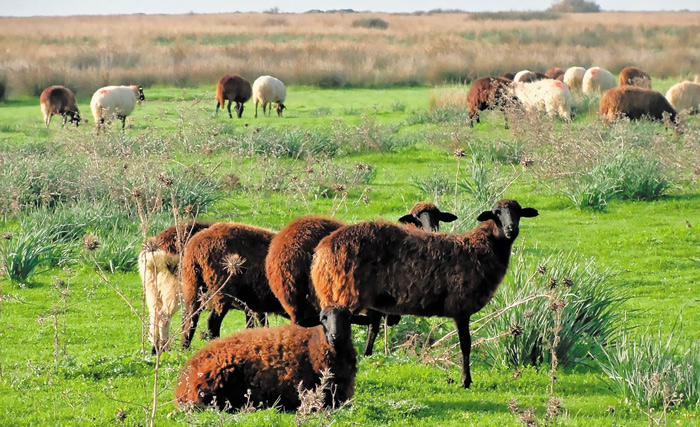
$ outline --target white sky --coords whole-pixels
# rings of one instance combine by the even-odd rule
[[[68,15],[121,14],[144,13],[148,14],[163,13],[169,14],[239,12],[262,12],[276,7],[281,12],[303,12],[313,9],[327,10],[336,9],[353,9],[357,11],[392,12],[404,12],[425,11],[433,9],[456,9],[468,11],[544,10],[552,4],[553,0],[501,0],[495,1],[473,0],[435,0],[430,2],[413,0],[362,0],[356,1],[324,0],[299,0],[291,1],[269,0],[200,0],[199,2],[179,0],[0,0],[0,16]],[[700,0],[596,0],[602,10],[608,11],[619,10],[629,11],[678,10],[700,11]]]

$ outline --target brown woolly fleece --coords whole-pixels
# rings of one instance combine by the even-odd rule
[[[479,111],[490,109],[497,109],[503,111],[505,117],[505,108],[514,99],[510,93],[509,87],[512,81],[505,78],[497,77],[485,77],[476,80],[473,82],[467,95],[467,103],[469,114],[470,126],[473,126],[474,119],[480,124]],[[505,128],[508,129],[507,116],[506,121]]]
[[[251,226],[234,223],[217,223],[193,236],[185,248],[182,261],[182,282],[185,311],[183,315],[183,347],[188,348],[195,331],[202,303],[206,304],[212,311],[208,320],[208,331],[211,338],[219,337],[221,321],[229,309],[247,309],[262,317],[266,313],[285,314],[279,302],[271,291],[265,276],[264,265],[270,242],[275,235],[271,231]],[[247,319],[249,314],[246,310]]]
[[[63,116],[63,125],[64,127],[69,117],[71,122],[78,126],[81,120],[74,93],[69,89],[63,86],[57,85],[53,85],[44,89],[40,95],[40,105],[44,118],[46,127],[48,127],[52,116],[57,115]]]
[[[329,307],[328,313],[321,326],[306,328],[295,325],[286,325],[281,327],[248,329],[213,341],[193,356],[186,364],[176,386],[175,399],[178,406],[192,406],[201,408],[212,405],[220,409],[234,410],[248,403],[247,390],[250,390],[250,403],[257,406],[261,402],[266,408],[277,404],[286,410],[296,410],[300,404],[298,387],[308,390],[313,389],[319,384],[322,370],[329,369],[333,377],[328,385],[333,388],[337,387],[332,403],[330,391],[326,391],[324,406],[341,403],[353,397],[356,371],[356,353],[352,343],[348,310],[342,307]],[[335,328],[333,341],[329,342],[327,331],[329,326]]]
[[[462,383],[466,388],[472,383],[469,368],[470,335],[469,330],[469,317],[485,306],[491,299],[506,273],[513,242],[518,235],[520,218],[536,216],[538,212],[531,208],[522,208],[515,200],[501,200],[489,211],[483,212],[478,219],[484,222],[472,230],[460,235],[437,234],[381,222],[366,222],[342,228],[330,234],[318,244],[311,267],[311,275],[313,286],[322,308],[332,304],[344,305],[354,312],[369,309],[392,314],[409,314],[421,316],[442,316],[454,318],[457,324],[463,356],[463,372]]]
[[[561,68],[557,67],[553,67],[546,71],[545,74],[547,78],[556,80],[563,81],[563,77],[566,71]]]
[[[252,88],[250,82],[244,78],[238,75],[225,75],[218,81],[216,94],[217,104],[216,111],[218,115],[219,108],[223,109],[225,101],[228,100],[227,110],[230,118],[232,118],[231,109],[231,101],[236,103],[235,109],[238,118],[241,118],[243,110],[243,104],[251,98],[252,94]]]
[[[675,123],[677,114],[676,111],[662,94],[658,92],[634,86],[617,86],[605,92],[600,101],[600,113],[601,117],[604,121],[609,122],[616,120],[624,116],[632,120],[637,120],[645,118],[653,120],[663,120],[663,113],[668,113],[670,120]]]
[[[180,252],[181,248],[183,248],[193,235],[211,226],[210,222],[192,221],[167,228],[154,236],[153,241],[157,244],[158,248],[174,256],[178,256]]]
[[[639,68],[631,66],[627,66],[620,72],[619,79],[619,86],[635,86],[651,90],[652,86],[652,81],[650,75],[644,71]]]

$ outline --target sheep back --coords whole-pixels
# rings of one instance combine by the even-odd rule
[[[688,110],[691,114],[700,111],[700,83],[687,82],[676,83],[667,91],[665,97],[677,112]]]
[[[77,105],[76,99],[74,93],[69,89],[63,86],[57,85],[47,87],[43,90],[40,96],[40,105],[46,126],[48,127],[52,115],[60,115],[64,116],[64,125],[65,123],[65,117],[68,116],[71,118],[71,122],[78,125],[81,119]]]
[[[250,390],[250,402],[256,405],[261,402],[268,407],[278,404],[287,410],[295,410],[300,404],[298,387],[305,389],[314,389],[320,382],[320,372],[328,368],[333,376],[329,386],[336,386],[335,401],[331,402],[330,393],[326,393],[324,405],[328,406],[348,400],[353,396],[356,371],[356,353],[352,344],[349,329],[346,334],[348,344],[337,350],[327,342],[322,324],[312,328],[306,328],[295,325],[286,325],[281,327],[247,329],[224,338],[214,340],[188,360],[178,380],[175,391],[175,399],[178,406],[204,407],[213,405],[221,409],[227,407],[232,410],[248,403],[247,390]]]
[[[636,120],[644,118],[649,118],[653,120],[663,120],[663,113],[668,113],[671,120],[675,122],[676,116],[676,111],[662,94],[658,92],[641,88],[634,86],[618,86],[605,92],[600,102],[600,114],[604,121],[610,121],[615,120],[623,116],[625,116],[632,120]]]
[[[571,121],[571,111],[572,99],[570,91],[567,85],[561,81],[549,79],[545,79],[530,83],[514,83],[515,95],[523,104],[526,108],[530,110],[546,112],[552,117],[556,115],[567,121]]]
[[[644,71],[639,68],[630,66],[624,68],[620,73],[619,78],[619,85],[622,86],[628,85],[641,87],[647,89],[652,89],[652,81],[650,75]]]
[[[198,221],[192,221],[167,228],[156,235],[153,239],[158,248],[172,255],[176,256],[180,254],[180,249],[184,247],[191,237],[200,231],[210,227],[212,224],[208,222]]]
[[[583,78],[585,74],[586,69],[582,67],[571,67],[566,70],[563,78],[563,82],[567,84],[571,90],[581,90]]]
[[[272,291],[280,302],[285,311],[289,314],[292,323],[305,325],[310,322],[317,322],[320,308],[311,284],[309,275],[314,249],[322,239],[345,224],[332,219],[311,215],[295,219],[286,226],[272,239],[265,262],[266,274]]]
[[[545,72],[545,76],[550,79],[553,79],[563,81],[563,77],[565,73],[566,72],[562,69],[558,67],[555,67],[551,68]]]
[[[593,67],[586,70],[586,71],[583,77],[582,84],[582,89],[583,93],[588,94],[596,92],[603,92],[618,85],[615,78],[609,71],[599,67]]]

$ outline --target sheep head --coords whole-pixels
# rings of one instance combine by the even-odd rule
[[[398,221],[403,224],[411,224],[422,229],[435,232],[439,231],[440,221],[445,222],[453,222],[458,218],[454,214],[440,211],[433,203],[425,202],[419,202],[411,209],[410,213],[401,217]]]
[[[277,102],[276,110],[279,117],[281,117],[284,109],[287,108],[283,103],[279,102],[278,104]]]
[[[511,241],[515,240],[519,234],[519,220],[523,217],[533,217],[538,216],[538,211],[533,208],[522,208],[517,201],[505,199],[496,202],[490,211],[485,211],[480,214],[477,219],[479,221],[493,220],[496,225],[503,233],[506,238]]]
[[[348,340],[351,333],[351,324],[352,314],[346,306],[336,305],[331,305],[326,307],[321,311],[320,318],[324,331],[327,342],[336,349],[343,346]]]

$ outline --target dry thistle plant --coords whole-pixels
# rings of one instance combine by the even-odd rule
[[[340,406],[336,406],[335,397],[337,385],[331,383],[333,376],[332,372],[328,369],[320,370],[320,383],[313,389],[304,389],[301,382],[297,387],[299,398],[301,403],[296,412],[295,422],[299,425],[305,423],[311,415],[318,414],[326,418],[330,416],[332,412],[343,408],[349,405],[350,401],[343,402]],[[330,404],[330,408],[325,404]]]

